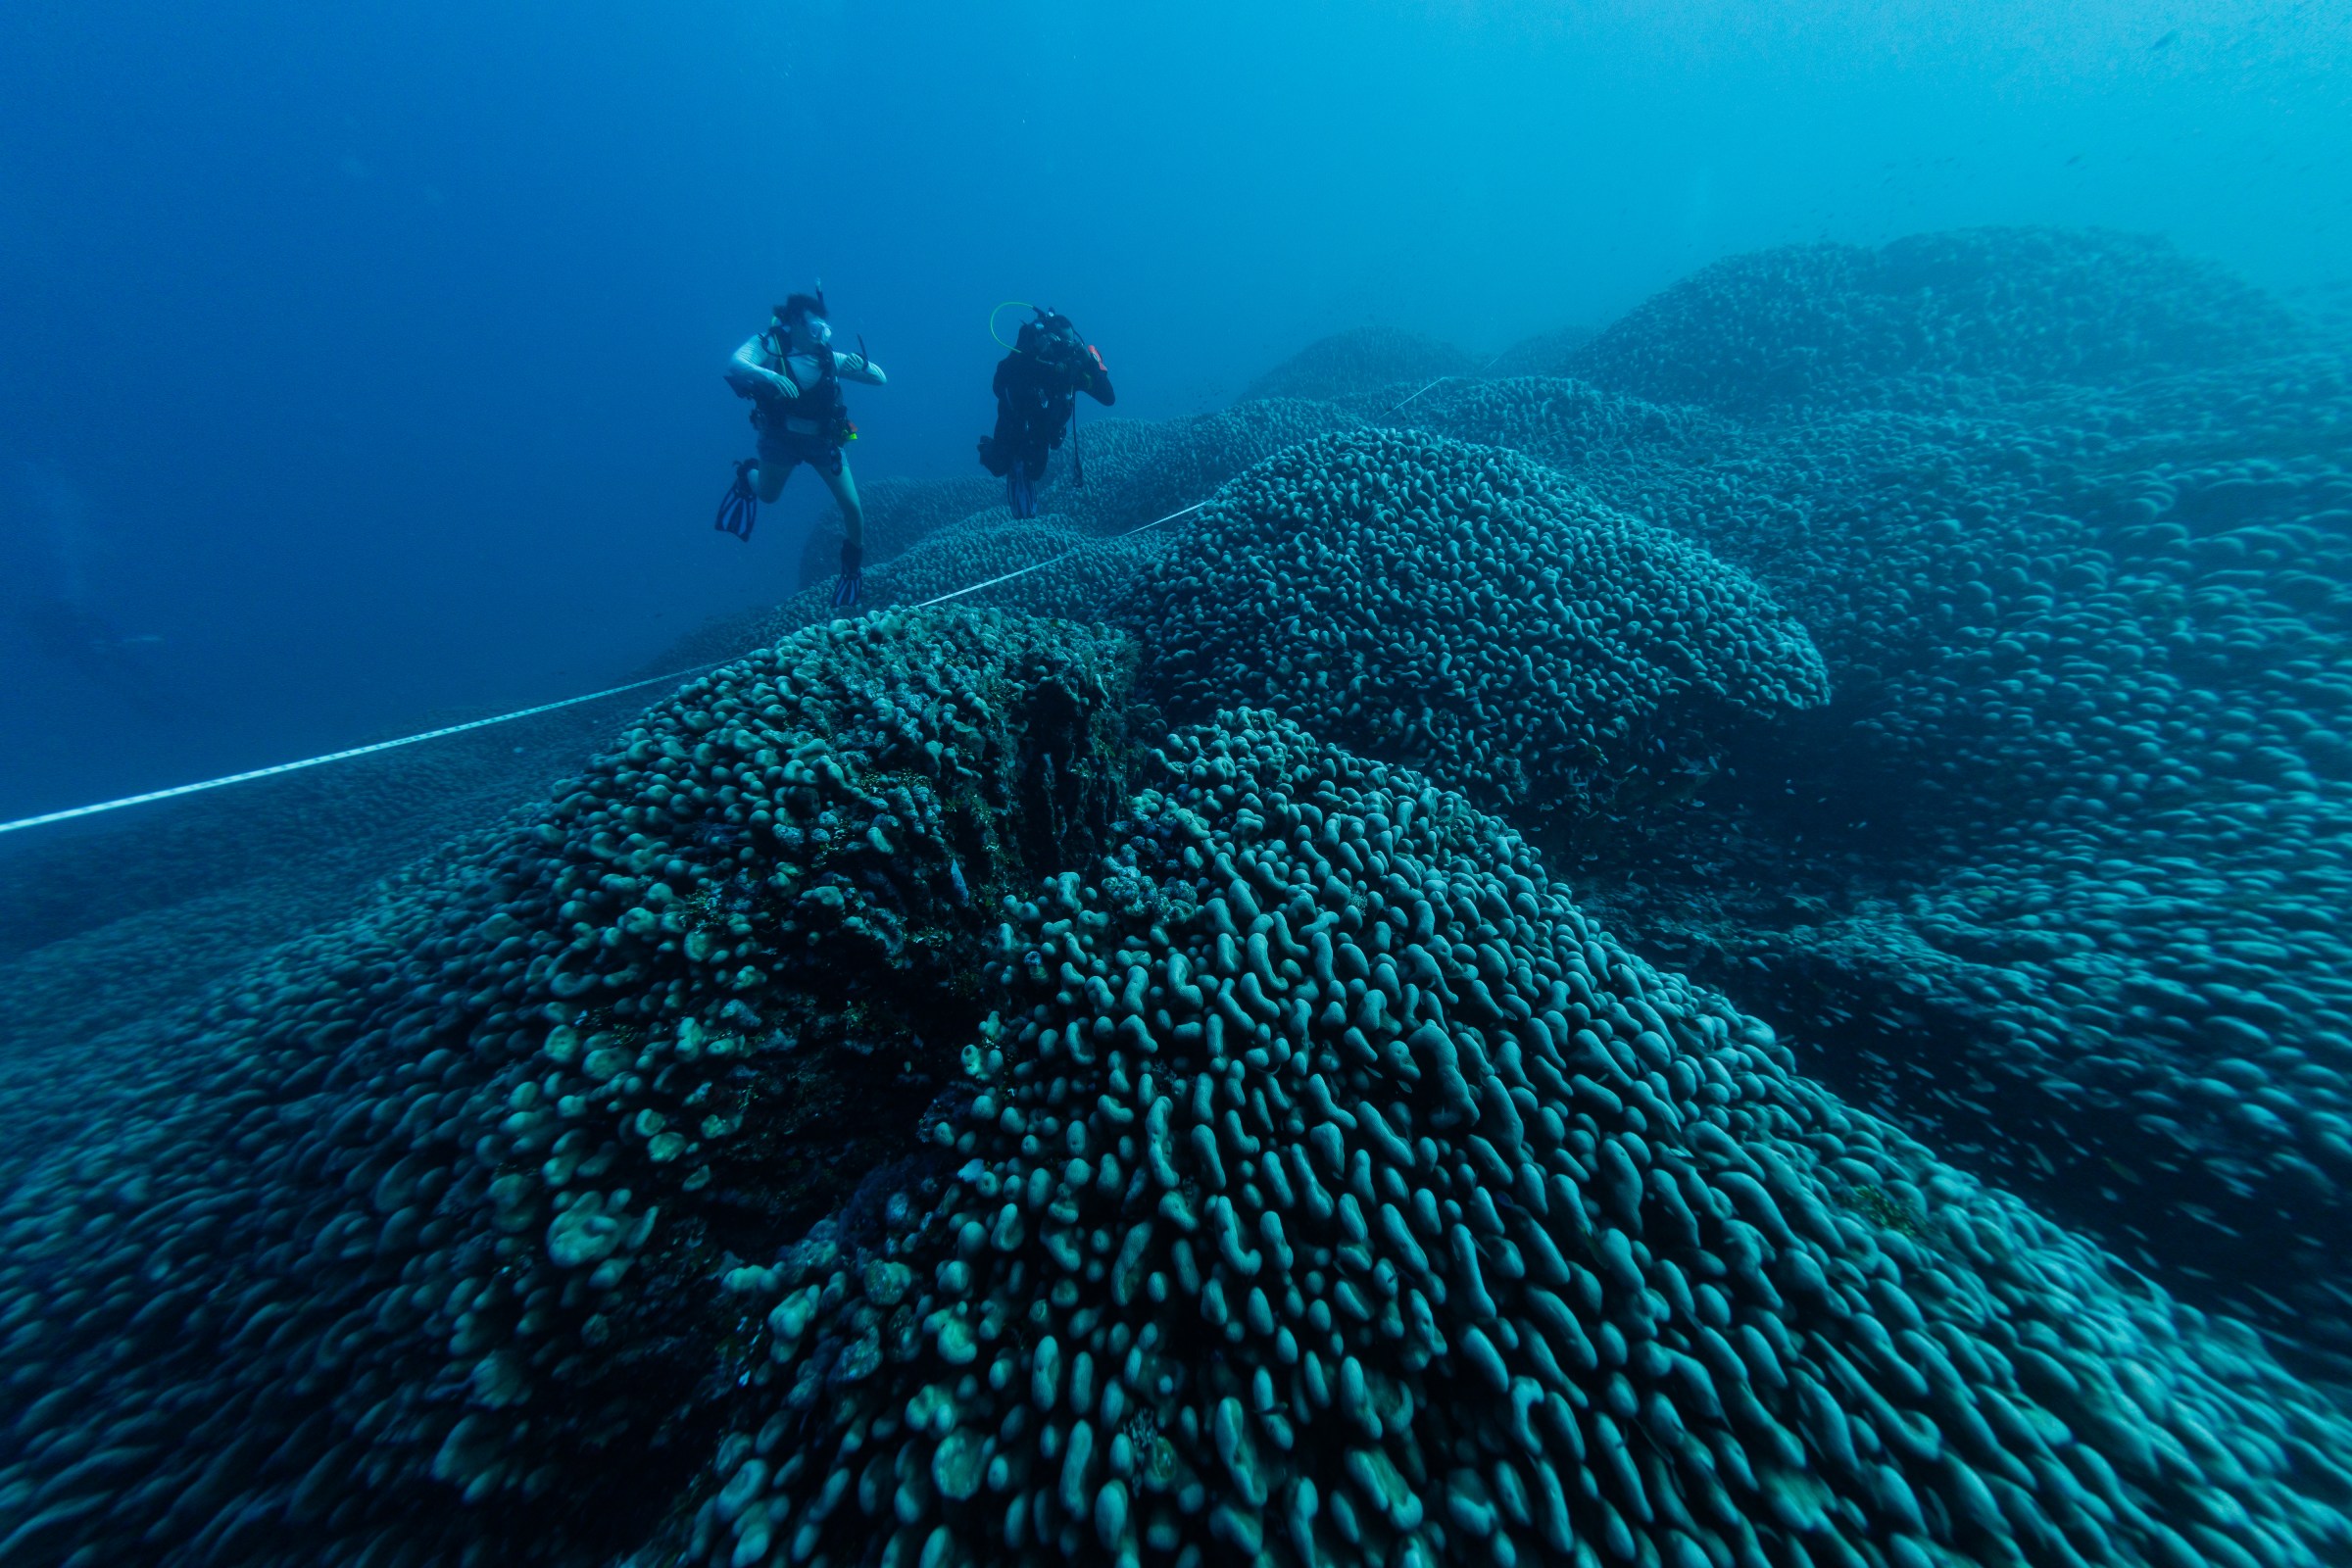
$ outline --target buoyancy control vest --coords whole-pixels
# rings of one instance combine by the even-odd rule
[[[757,429],[776,428],[792,434],[809,436],[832,448],[856,437],[856,427],[848,416],[833,350],[828,343],[817,343],[809,355],[817,365],[818,376],[814,386],[802,387],[797,398],[786,398],[772,392],[755,396],[750,420]],[[764,349],[775,358],[778,372],[791,379],[789,341],[772,328],[762,335]]]

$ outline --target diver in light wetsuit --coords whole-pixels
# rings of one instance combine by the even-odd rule
[[[1067,317],[1040,308],[1036,319],[1019,327],[1014,348],[997,367],[992,385],[999,404],[995,432],[979,441],[979,459],[990,473],[1005,477],[1007,502],[1016,517],[1036,516],[1035,484],[1045,473],[1049,451],[1061,445],[1075,412],[1075,395],[1082,390],[1103,406],[1111,406],[1116,398],[1099,351],[1084,342]]]
[[[858,596],[862,559],[862,510],[842,447],[856,435],[841,395],[841,380],[886,385],[885,373],[861,354],[835,353],[821,286],[815,294],[794,294],[774,309],[770,324],[736,350],[724,373],[731,387],[754,403],[752,421],[759,432],[758,457],[738,463],[736,483],[721,507],[716,526],[749,539],[757,503],[775,502],[795,467],[805,462],[817,471],[840,507],[845,525],[841,575],[833,595],[836,607],[854,606]]]

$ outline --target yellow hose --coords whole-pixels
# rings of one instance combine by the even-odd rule
[[[1038,309],[1028,302],[1015,300],[1002,303],[993,309],[988,318],[988,334],[1001,346],[1009,351],[1015,349],[1015,344],[1007,343],[997,334],[995,328],[995,321],[1003,310],[1015,307],[1033,310]]]

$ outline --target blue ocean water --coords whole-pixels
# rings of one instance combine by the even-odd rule
[[[2330,5],[1539,4],[1524,0],[1130,7],[722,0],[683,8],[227,4],[0,10],[0,1563],[755,1565],[1493,1568],[2352,1562],[2352,14]],[[836,574],[845,520],[808,471],[739,540],[710,521],[737,460],[785,450],[721,379],[734,347],[820,278],[842,363],[863,507],[858,593]],[[1076,396],[1080,424],[1024,490],[982,468],[1000,357],[1030,303],[1065,311],[1118,391],[1041,349],[1004,362]],[[494,723],[297,771],[50,823],[18,818],[486,718]]]
[[[1956,6],[1206,5],[1127,18],[1093,7],[722,3],[672,11],[355,4],[326,13],[233,2],[202,12],[131,3],[10,10],[0,28],[0,433],[9,598],[72,604],[97,638],[157,639],[83,659],[11,613],[0,810],[14,815],[327,749],[439,712],[591,689],[715,610],[771,600],[795,585],[781,527],[749,552],[697,532],[746,434],[712,368],[787,289],[818,276],[895,380],[859,407],[863,475],[963,473],[988,417],[986,311],[1007,297],[1059,305],[1106,349],[1127,412],[1157,417],[1220,405],[1285,353],[1334,328],[1379,321],[1492,352],[1544,327],[1598,324],[1698,264],[1744,249],[1821,237],[1860,242],[1977,222],[2056,221],[2153,231],[2281,286],[2339,277],[2347,223],[2343,19],[2327,6],[2057,6],[1998,14]],[[806,477],[789,515],[818,511]]]

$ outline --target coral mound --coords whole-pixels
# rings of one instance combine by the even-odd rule
[[[1147,1568],[2311,1568],[2352,1560],[2352,1417],[2327,1376],[2352,1363],[2352,369],[2299,341],[2266,297],[2128,237],[1987,230],[1740,258],[1700,273],[1571,355],[1591,379],[1455,374],[1395,405],[1457,355],[1400,334],[1346,334],[1284,368],[1288,396],[1166,423],[1091,419],[1035,522],[1010,523],[982,479],[876,485],[864,618],[808,593],[663,668],[779,637],[653,710],[557,797],[411,865],[358,918],[268,955],[201,1003],[112,1033],[74,994],[122,932],[280,932],[250,906],[296,884],[260,878],[210,913],[182,885],[215,864],[204,820],[97,901],[29,856],[12,1023],[69,1043],[13,1054],[0,1135],[0,1562],[111,1562]],[[284,785],[376,811],[384,780],[318,772]],[[486,756],[433,780],[510,801],[516,773]],[[941,611],[901,608],[1046,562]],[[1556,368],[1557,339],[1522,345],[1513,369]],[[1114,539],[1217,492],[1191,523]]]
[[[1607,916],[1630,939],[1824,1049],[1817,1071],[1851,1097],[1901,1110],[1942,1150],[2039,1200],[2182,1289],[2312,1346],[2352,1348],[2342,1258],[2352,1226],[2352,953],[2330,911],[2352,896],[2352,689],[2340,667],[2352,625],[2352,405],[2345,378],[2299,359],[2154,383],[2147,393],[2049,394],[2012,418],[1851,412],[1747,430],[1707,416],[1645,426],[1537,382],[1439,389],[1415,412],[1449,432],[1569,462],[1593,492],[1682,532],[1757,576],[1814,634],[1840,702],[1730,754],[1738,776],[1713,779]],[[2325,456],[2255,458],[2286,430]]]
[[[1095,872],[1066,874],[1008,909],[992,976],[1007,996],[968,1058],[976,1095],[933,1136],[964,1162],[929,1206],[906,1202],[861,1239],[828,1231],[731,1282],[766,1309],[753,1391],[720,1447],[690,1553],[708,1564],[1087,1562],[1337,1564],[2314,1563],[2351,1548],[2339,1420],[2259,1355],[2104,1274],[2096,1256],[1795,1077],[1767,1030],[1626,955],[1578,913],[1516,836],[1412,776],[1347,757],[1269,715],[1238,712],[1171,740],[1136,804],[1131,834]]]
[[[998,609],[1094,623],[1104,622],[1153,560],[1173,546],[1176,530],[1162,527],[1112,538],[1080,529],[1068,517],[1052,514],[1017,521],[1001,510],[979,513],[932,531],[910,548],[864,571],[858,614],[918,607],[949,593],[959,607]],[[735,644],[770,642],[846,614],[832,600],[833,584],[828,579],[725,631]]]
[[[0,1455],[11,1560],[594,1562],[633,1547],[715,1563],[1087,1561],[1194,1567],[1213,1551],[1281,1563],[1776,1562],[2322,1563],[2352,1549],[2343,1424],[2250,1344],[2108,1274],[2097,1255],[1801,1079],[1763,1027],[1628,955],[1580,913],[1518,836],[1415,775],[1347,755],[1269,713],[1229,712],[1144,755],[1124,735],[1128,645],[1067,622],[936,612],[818,626],[686,689],[479,867],[294,952],[165,1053],[175,1066],[98,1118],[140,1129],[61,1152],[0,1210],[0,1304],[18,1408]]]
[[[1197,503],[1253,465],[1296,444],[1362,422],[1353,416],[1330,404],[1287,397],[1244,403],[1215,413],[1167,421],[1105,419],[1088,423],[1078,439],[1084,442],[1086,484],[1080,487],[1066,466],[1058,469],[1040,502],[1097,532],[1132,528]]]
[[[169,813],[107,815],[56,836],[18,833],[0,841],[0,1054],[10,1061],[13,1103],[0,1107],[0,1170],[7,1165],[10,1127],[19,1115],[37,1122],[82,1101],[93,1066],[87,1055],[118,1056],[94,1043],[112,1027],[145,1027],[157,1014],[191,1004],[216,981],[226,982],[268,950],[343,917],[369,901],[378,881],[456,837],[470,838],[516,809],[529,808],[610,734],[617,703],[571,709],[442,742],[262,781],[177,803]],[[53,1105],[26,1094],[31,1057],[56,1050],[63,1094]],[[435,725],[485,716],[478,710],[431,716]]]
[[[1002,482],[981,474],[947,478],[882,478],[858,484],[862,512],[864,559],[869,564],[888,560],[908,550],[938,529],[1002,507]],[[803,541],[798,582],[801,587],[823,586],[829,590],[839,570],[841,533],[838,511],[829,512],[831,525],[811,528]],[[814,485],[813,474],[798,482]]]
[[[1415,332],[1384,326],[1366,326],[1340,332],[1315,341],[1253,381],[1244,394],[1246,399],[1291,398],[1338,401],[1405,382],[1417,384],[1440,376],[1469,374],[1477,368],[1472,356],[1451,344]]]
[[[1628,512],[1689,531],[1678,519],[1650,515],[1641,489],[1623,484],[1623,467],[1664,466],[1660,478],[1685,482],[1740,435],[1736,425],[1696,408],[1663,406],[1603,390],[1588,382],[1553,376],[1514,376],[1444,382],[1415,401],[1405,418],[1418,430],[1475,444],[1504,448],[1560,471]],[[1612,481],[1605,492],[1594,481]]]
[[[1153,655],[1152,681],[1176,713],[1198,715],[1238,695],[1272,706],[1320,734],[1370,755],[1424,766],[1482,805],[1514,807],[1533,820],[1591,811],[1634,770],[1730,713],[1764,714],[1818,706],[1828,695],[1821,664],[1804,630],[1750,580],[1677,535],[1608,510],[1553,472],[1513,454],[1410,432],[1367,431],[1329,436],[1287,451],[1229,485],[1157,567],[1131,614]]]
[[[1124,789],[1113,771],[1129,656],[1114,632],[952,612],[819,627],[690,685],[623,737],[560,802],[478,862],[288,953],[155,1054],[166,1066],[10,1190],[0,1216],[0,1324],[6,1324],[11,1414],[0,1444],[0,1558],[100,1562],[193,1561],[309,1564],[339,1556],[381,1561],[576,1561],[642,1535],[701,1451],[695,1403],[735,1322],[709,1282],[731,1249],[761,1256],[836,1206],[870,1167],[903,1154],[945,1063],[973,1028],[987,889],[1026,885],[1076,854]]]
[[[2094,383],[2221,366],[2291,352],[2301,336],[2283,307],[2219,269],[2182,258],[2161,239],[2117,233],[2038,228],[1985,228],[1911,236],[1875,250],[1833,244],[1805,245],[1740,255],[1713,264],[1645,302],[1566,361],[1569,373],[1652,401],[1701,404],[1754,413],[1802,406],[1853,406],[1885,400],[1889,378],[1952,376],[2031,383]]]
[[[1511,345],[1487,366],[1484,373],[1501,376],[1543,375],[1552,376],[1566,374],[1573,356],[1597,335],[1593,328],[1581,325],[1568,325],[1533,335]]]

